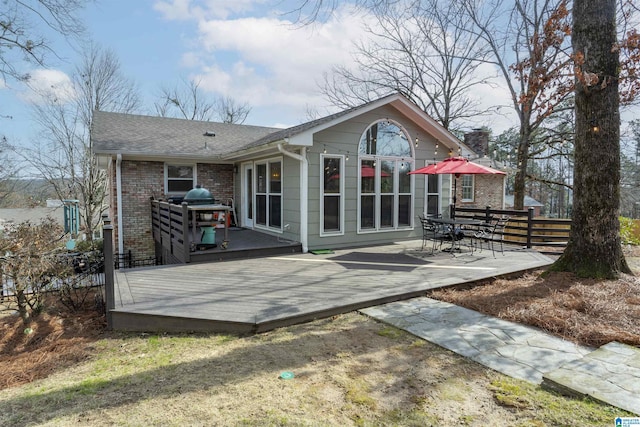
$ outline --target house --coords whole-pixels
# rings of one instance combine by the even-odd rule
[[[240,226],[302,243],[303,250],[389,243],[394,240],[421,237],[415,218],[422,213],[447,213],[452,197],[452,181],[450,175],[417,176],[406,173],[454,153],[474,157],[470,149],[414,104],[399,94],[393,94],[345,111],[285,129],[186,120],[95,111],[91,135],[94,152],[102,166],[108,171],[111,217],[115,226],[115,241],[119,253],[130,250],[138,257],[154,256],[149,198],[164,199],[183,195],[197,184],[209,190],[218,202],[234,201]],[[475,185],[469,197],[482,194],[481,186]],[[486,202],[476,199],[475,203],[485,207]],[[501,182],[497,193],[502,194]]]
[[[62,206],[53,205],[49,205],[46,207],[22,208],[6,208],[0,209],[0,234],[7,227],[11,225],[16,225],[28,221],[34,224],[39,224],[48,218],[52,218],[57,223],[62,226],[63,224],[63,210]]]
[[[541,209],[545,205],[530,196],[524,195],[523,206],[525,210],[530,208],[534,208],[534,216],[538,218],[541,214]],[[514,203],[514,195],[505,195],[505,205],[507,209],[513,209]]]

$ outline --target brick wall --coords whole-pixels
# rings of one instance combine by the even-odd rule
[[[217,203],[226,203],[229,198],[233,198],[234,196],[233,190],[234,180],[233,165],[208,164],[197,164],[197,178],[200,185],[210,191]]]
[[[487,131],[480,129],[475,129],[471,132],[469,132],[464,135],[464,143],[474,151],[477,155],[482,156],[487,155],[489,146],[488,141],[489,134]]]
[[[122,180],[122,212],[123,244],[125,252],[131,251],[134,258],[149,258],[155,255],[154,244],[152,235],[150,201],[152,197],[163,199],[168,198],[164,191],[164,162],[133,161],[123,160],[121,164]],[[198,183],[209,190],[218,202],[224,203],[229,198],[233,197],[233,184],[234,174],[232,165],[197,164],[197,171]],[[117,229],[117,203],[115,161],[110,171],[110,216],[114,225],[114,235],[116,248],[120,230]]]
[[[473,202],[461,202],[462,198],[462,192],[459,178],[457,189],[457,207],[465,207],[484,208],[488,206],[495,209],[503,209],[503,185],[504,175],[474,175],[474,198]]]

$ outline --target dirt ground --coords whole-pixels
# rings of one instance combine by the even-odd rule
[[[431,292],[431,297],[448,301],[479,311],[510,320],[536,326],[575,342],[592,346],[598,346],[613,340],[640,346],[640,278],[626,275],[615,281],[582,280],[565,273],[543,274],[541,270],[516,278],[495,280],[472,286],[463,286]],[[31,326],[33,333],[27,334],[19,318],[14,315],[0,317],[0,363],[4,371],[0,378],[0,390],[21,385],[52,376],[85,360],[89,360],[97,354],[96,341],[106,338],[121,338],[105,331],[105,319],[90,310],[78,313],[50,310],[37,318]],[[360,355],[355,365],[345,368],[365,378],[375,371],[393,378],[397,365],[389,365],[390,358],[397,359],[401,352],[396,348],[375,347],[381,341],[371,337],[396,333],[387,328],[359,315],[355,329],[348,325],[354,315],[345,316],[342,327],[339,322],[321,321],[318,327],[336,327],[345,334],[344,350],[336,350],[335,361],[326,364],[325,370],[338,369],[340,363],[351,360],[354,354]],[[479,413],[497,411],[495,396],[487,390],[487,377],[476,378],[477,372],[484,372],[482,368],[470,363],[456,366],[454,374],[442,376],[441,381],[452,383],[468,374],[472,375],[463,386],[465,398],[457,396],[453,399],[430,399],[430,408],[446,417],[456,412],[456,408],[448,408],[447,405],[476,405]],[[425,364],[424,353],[411,339],[402,355],[402,369],[410,370]],[[317,338],[323,331],[309,332],[318,348],[306,348],[309,344],[297,343],[314,361],[313,351],[319,351],[318,363],[325,363],[321,350],[334,345]],[[428,362],[433,365],[429,375],[436,375],[440,369],[455,369],[442,363],[450,357],[443,353]],[[638,250],[627,253],[629,264],[640,275]],[[278,338],[279,334],[290,334],[295,332],[281,331],[252,339],[259,341]],[[321,399],[333,399],[331,384],[318,385],[326,394]],[[395,394],[399,400],[406,390],[389,388],[383,392]],[[268,354],[269,361],[292,357],[276,354]],[[358,331],[367,335],[366,340],[358,339]],[[301,325],[295,328],[308,330],[310,326]],[[508,408],[504,416],[512,412],[514,408]],[[242,351],[250,352],[250,347]]]

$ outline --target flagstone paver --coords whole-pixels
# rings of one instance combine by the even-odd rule
[[[509,376],[550,387],[568,394],[587,396],[640,415],[640,349],[618,343],[610,343],[598,349],[578,345],[546,333],[539,329],[495,318],[459,306],[423,297],[359,310],[363,313],[384,322],[395,326]]]

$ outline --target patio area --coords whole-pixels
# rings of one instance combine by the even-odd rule
[[[422,251],[420,239],[381,246],[357,248],[319,255],[301,253],[231,261],[174,266],[166,266],[115,271],[116,307],[112,317],[114,329],[136,331],[191,331],[237,333],[257,333],[284,326],[330,316],[380,304],[420,296],[430,289],[475,281],[540,267],[550,264],[552,259],[537,252],[516,247],[505,247],[504,255],[498,254],[494,257],[490,250],[452,255],[440,252],[432,256],[428,250]]]

